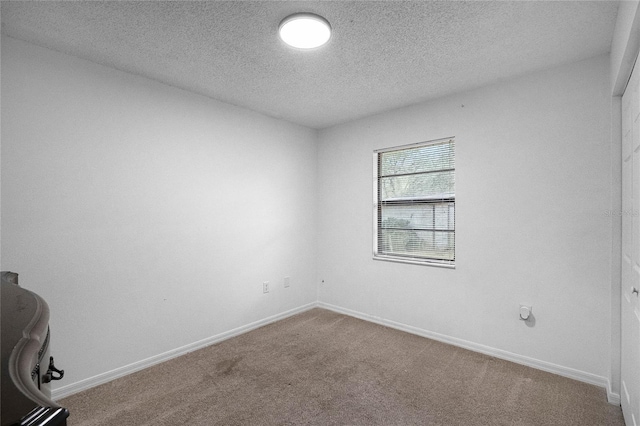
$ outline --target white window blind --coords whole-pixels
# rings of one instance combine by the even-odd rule
[[[454,138],[448,138],[407,146],[375,151],[374,160],[376,173],[374,181],[375,213],[374,257],[392,260],[453,265],[455,261],[455,173]]]

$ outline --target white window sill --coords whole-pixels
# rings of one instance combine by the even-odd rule
[[[387,261],[392,262],[412,264],[427,266],[439,267],[449,269],[455,269],[455,264],[449,263],[444,263],[433,261],[418,259],[413,259],[396,257],[390,256],[378,255],[374,255],[373,258],[375,260]]]

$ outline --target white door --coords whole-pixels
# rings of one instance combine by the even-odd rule
[[[640,63],[635,66],[622,99],[622,133],[623,137],[622,156],[622,209],[621,213],[622,225],[622,251],[621,316],[622,337],[621,358],[621,400],[625,421],[628,426],[640,426],[640,306],[638,294],[640,287],[640,94]]]

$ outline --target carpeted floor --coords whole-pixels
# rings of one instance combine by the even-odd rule
[[[607,403],[604,389],[321,309],[314,309],[77,394],[59,402],[71,411],[69,426],[110,425],[448,425],[624,425],[620,408]]]

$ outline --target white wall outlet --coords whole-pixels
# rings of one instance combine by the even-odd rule
[[[284,287],[286,288],[290,287],[290,277],[284,277]]]
[[[520,320],[522,320],[526,321],[530,318],[532,310],[532,306],[528,305],[520,304],[519,315],[520,313]]]
[[[263,283],[263,293],[268,293],[269,291],[269,283],[270,282],[266,281],[264,282]]]

